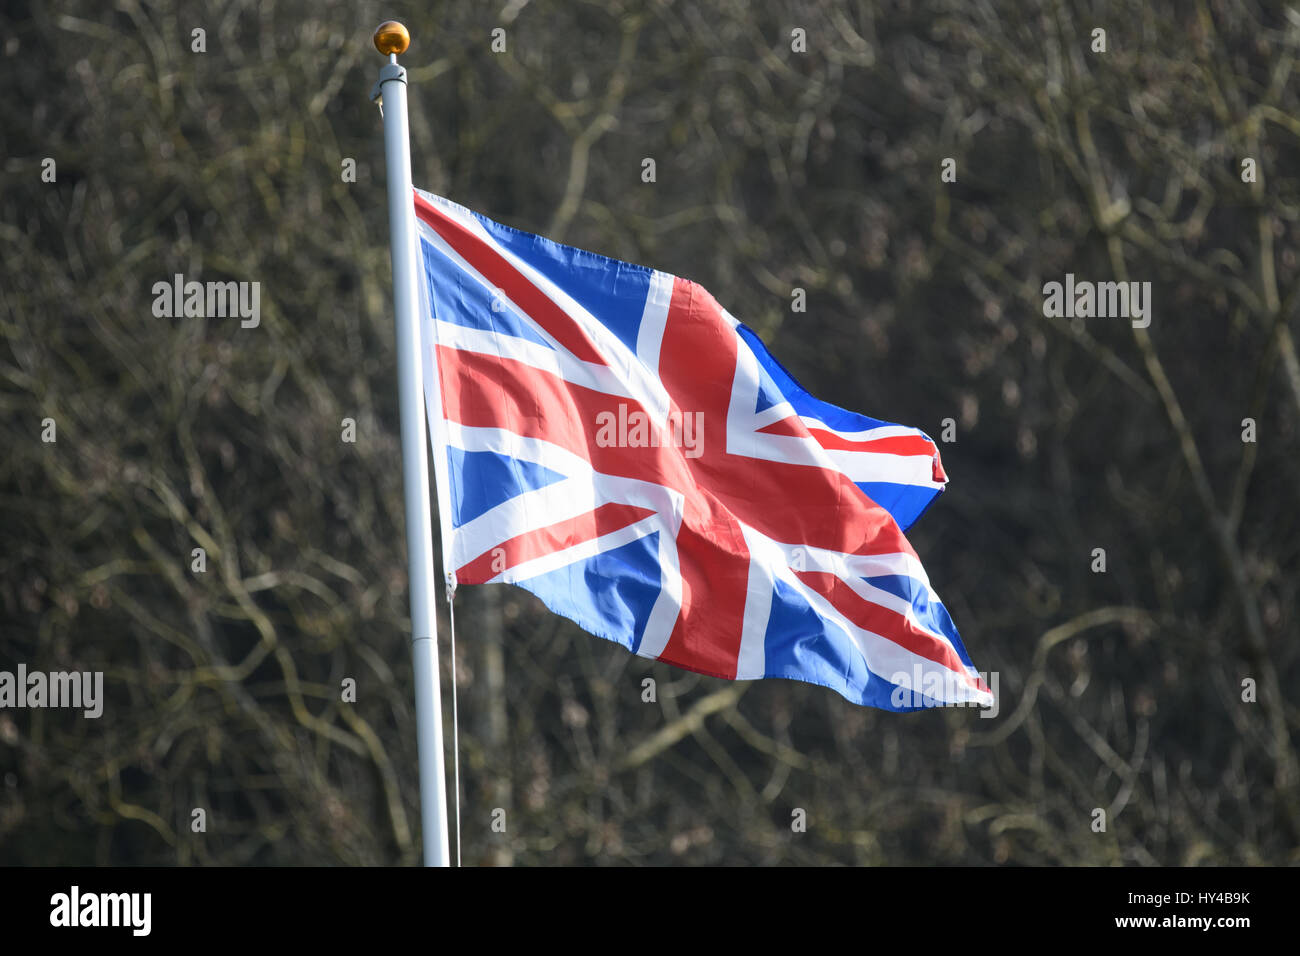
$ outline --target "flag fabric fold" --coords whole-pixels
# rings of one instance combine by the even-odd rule
[[[939,705],[993,704],[992,693],[972,664],[955,627],[903,533],[942,491],[947,480],[935,442],[918,429],[877,420],[816,400],[777,363],[758,338],[695,282],[566,246],[496,223],[443,198],[416,189],[425,390],[433,443],[445,564],[451,583],[507,582],[522,586],[586,630],[638,654],[706,675],[731,679],[790,678],[830,687],[852,702],[901,712]]]

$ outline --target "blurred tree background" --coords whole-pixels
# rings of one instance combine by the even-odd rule
[[[0,710],[0,864],[375,864],[419,861],[419,827],[382,134],[369,94],[381,63],[369,35],[389,15],[409,25],[414,181],[504,223],[701,281],[819,398],[939,434],[952,418],[956,441],[941,445],[952,485],[910,535],[980,670],[997,672],[1000,714],[945,709],[901,716],[853,706],[826,689],[786,681],[731,684],[652,664],[580,631],[519,589],[462,587],[457,600],[465,864],[1206,864],[1298,862],[1300,815],[1296,753],[1300,560],[1300,371],[1296,351],[1300,198],[1299,7],[1260,0],[804,2],[428,2],[68,0],[0,12],[3,281],[0,285],[0,669],[105,671],[104,717],[54,710]],[[1152,323],[1045,317],[1042,285],[1066,277],[1152,283]],[[261,282],[261,322],[152,316],[152,287],[173,277]],[[658,702],[641,700],[644,677],[657,679]],[[793,289],[807,290],[807,312],[791,311]]]

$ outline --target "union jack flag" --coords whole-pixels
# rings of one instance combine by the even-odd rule
[[[726,679],[790,678],[830,687],[855,703],[898,711],[944,704],[990,705],[994,702],[904,533],[947,483],[936,445],[922,431],[849,412],[813,398],[779,365],[756,336],[694,282],[563,245],[498,224],[440,197],[416,190],[425,383],[449,584],[507,582],[522,586],[588,631],[644,657]]]

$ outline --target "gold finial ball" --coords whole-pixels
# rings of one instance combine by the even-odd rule
[[[405,53],[410,43],[410,34],[404,25],[394,20],[389,20],[379,25],[374,34],[373,41],[377,50],[384,55]]]

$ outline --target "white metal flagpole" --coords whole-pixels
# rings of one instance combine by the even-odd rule
[[[383,115],[391,253],[396,321],[396,345],[414,669],[419,770],[424,856],[425,866],[449,866],[441,700],[439,678],[426,423],[419,321],[414,206],[407,108],[407,74],[396,58],[409,47],[409,34],[402,24],[387,20],[374,33],[375,47],[390,60],[382,69],[372,99],[377,99]]]

